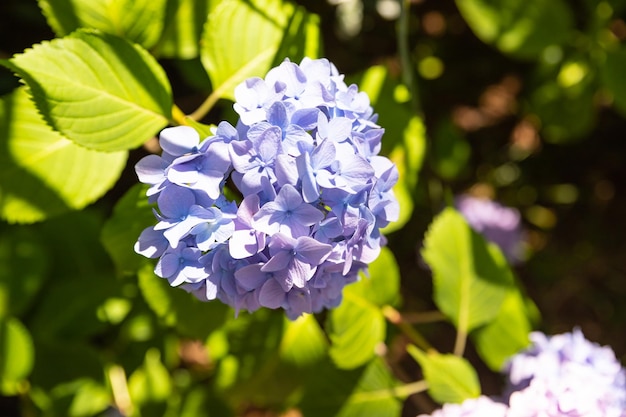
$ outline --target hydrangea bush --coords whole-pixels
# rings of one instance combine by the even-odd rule
[[[385,241],[379,230],[398,218],[399,208],[392,189],[398,179],[398,171],[388,158],[378,155],[384,130],[378,126],[368,97],[354,85],[347,86],[342,76],[328,60],[304,58],[299,65],[288,60],[270,71],[265,78],[251,78],[236,87],[234,108],[240,116],[236,128],[227,122],[221,122],[210,137],[201,139],[193,128],[184,126],[165,129],[160,136],[162,156],[146,156],[136,166],[139,179],[150,186],[148,196],[159,207],[155,213],[159,222],[142,233],[134,248],[138,253],[159,259],[154,272],[174,286],[180,286],[204,301],[218,299],[238,310],[256,311],[259,307],[283,308],[290,318],[338,306],[341,301],[343,286],[357,280],[359,272],[377,257]],[[234,185],[240,197],[239,203],[227,199],[224,189],[227,183]]]
[[[579,135],[593,119],[591,105],[625,111],[626,95],[622,81],[626,60],[618,38],[620,2],[588,2],[572,8],[562,0],[501,1],[456,0],[457,9],[434,2],[388,1],[206,0],[3,0],[0,9],[0,167],[0,414],[25,417],[173,417],[250,417],[254,415],[320,417],[408,417],[434,411],[434,416],[624,417],[624,370],[610,349],[587,342],[579,331],[553,337],[531,332],[541,326],[541,317],[523,284],[530,275],[535,285],[569,269],[571,259],[550,259],[551,226],[570,207],[608,207],[615,191],[611,179],[619,165],[610,163],[585,179],[594,192],[589,194],[541,169],[557,145],[528,165],[524,160],[541,149],[539,141]],[[393,48],[335,38],[331,26],[349,36],[361,16],[368,36],[389,40]],[[492,398],[480,384],[486,367],[507,377],[504,395]],[[499,52],[525,61],[517,73],[498,82],[503,66],[471,64],[499,62]],[[606,310],[621,313],[619,272],[606,281],[612,292]],[[493,202],[454,194],[479,184],[493,190]],[[473,48],[470,65],[456,65],[458,41]],[[557,171],[575,165],[577,175],[588,171],[566,151]],[[479,107],[457,111],[447,106],[474,99]],[[592,154],[599,168],[605,151],[601,145]],[[612,240],[599,232],[592,249]],[[519,255],[523,229],[532,237]],[[459,36],[458,29],[473,31],[479,37]],[[473,86],[459,92],[453,80]],[[321,38],[340,42],[325,49]],[[479,38],[494,48],[475,48]],[[493,137],[516,124],[509,136]],[[584,243],[572,258],[588,251]],[[530,74],[535,63],[542,74]]]

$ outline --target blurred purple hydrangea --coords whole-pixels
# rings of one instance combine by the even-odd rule
[[[343,286],[357,280],[359,272],[377,257],[385,240],[379,229],[398,219],[399,207],[391,187],[398,181],[398,171],[389,159],[378,155],[384,130],[378,125],[368,97],[354,85],[348,86],[333,64],[325,59],[305,59],[298,65],[287,60],[269,71],[265,78],[251,78],[236,87],[234,108],[240,117],[236,127],[221,121],[210,137],[202,139],[194,129],[184,126],[166,128],[159,134],[163,154],[147,156],[137,163],[136,171],[140,181],[149,185],[148,199],[158,205],[154,212],[158,222],[140,235],[134,250],[147,257],[159,258],[155,272],[174,286],[179,286],[203,300],[218,299],[238,310],[253,311],[261,307],[283,308],[291,319],[340,304]],[[239,202],[229,201],[224,195],[226,182],[234,185],[242,196]]]
[[[484,236],[489,241],[497,245],[510,263],[513,264],[519,263],[522,259],[522,249],[523,233],[520,214],[516,209],[504,206],[497,202],[486,198],[476,197],[468,194],[464,194],[456,197],[455,202],[455,207],[463,216],[471,227],[476,231]]]
[[[445,404],[441,409],[437,410],[430,415],[420,415],[417,417],[506,417],[507,407],[506,405],[495,401],[485,396],[481,396],[479,397],[465,400],[462,404]]]
[[[531,347],[512,358],[507,364],[508,382],[509,411],[506,417],[626,417],[626,372],[616,358],[611,348],[600,346],[587,340],[578,328],[572,332],[548,337],[542,333],[536,332],[531,333]]]

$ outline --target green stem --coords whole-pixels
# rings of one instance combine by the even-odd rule
[[[454,355],[459,356],[459,357],[463,356],[465,350],[467,339],[467,332],[463,329],[457,329],[457,333],[455,342],[454,351]]]
[[[409,45],[409,28],[410,24],[409,20],[410,14],[410,0],[401,0],[401,12],[397,26],[397,38],[403,81],[409,90],[411,95],[411,100],[413,108],[419,117],[422,117],[422,111],[419,96],[418,88],[414,80],[414,74]]]
[[[411,395],[426,391],[428,388],[428,383],[424,380],[414,382],[410,383],[400,386],[394,388],[394,391],[397,397],[405,398]]]
[[[382,309],[383,314],[388,321],[395,325],[416,345],[423,350],[428,351],[435,350],[422,335],[409,323],[404,320],[400,312],[391,306],[384,306]]]
[[[213,90],[209,96],[205,100],[196,110],[188,116],[195,121],[199,121],[210,111],[222,95],[222,88],[218,88]]]
[[[173,124],[180,125],[185,125],[185,118],[187,117],[183,111],[175,104],[173,104],[172,109],[172,114]]]

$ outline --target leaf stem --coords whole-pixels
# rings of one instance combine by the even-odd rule
[[[185,120],[186,116],[184,112],[175,104],[173,104],[172,109],[172,118],[175,124],[180,125],[185,125]]]
[[[418,324],[438,322],[446,320],[446,316],[438,310],[431,311],[416,313],[403,313],[403,320],[408,323],[413,324]]]
[[[409,89],[411,96],[411,103],[415,111],[420,118],[422,118],[422,111],[420,101],[418,96],[419,92],[413,76],[413,66],[411,60],[411,55],[409,45],[409,22],[410,0],[401,0],[401,13],[396,27],[398,48],[402,73],[403,81]]]
[[[428,384],[426,380],[421,380],[410,383],[393,388],[395,396],[403,398],[415,394],[426,391],[428,388]]]
[[[393,307],[387,305],[382,308],[383,314],[388,321],[396,326],[417,346],[426,351],[434,350],[433,348],[428,342],[411,324],[404,320],[401,313]]]
[[[204,117],[210,111],[221,96],[223,92],[221,88],[216,88],[218,89],[213,90],[209,96],[205,100],[197,109],[188,116],[195,121],[198,121]]]
[[[463,356],[465,350],[467,339],[467,332],[463,329],[458,328],[457,331],[454,349],[454,355],[459,356],[459,357]]]

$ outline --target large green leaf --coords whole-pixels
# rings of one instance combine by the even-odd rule
[[[4,318],[0,318],[0,393],[4,395],[14,395],[18,393],[20,389],[20,383],[28,376],[32,369],[34,360],[34,349],[32,340],[28,331],[20,321],[13,317],[8,317]]]
[[[155,45],[161,35],[164,23],[167,0],[39,0],[39,4],[50,25],[58,36],[62,37],[81,27],[97,29],[119,36],[140,44],[146,48],[150,48]]]
[[[424,352],[412,345],[407,346],[408,353],[420,364],[425,379],[428,383],[428,391],[430,396],[436,401],[440,403],[460,403],[469,398],[475,398],[479,396],[481,392],[480,384],[476,372],[469,362],[463,358],[449,354],[441,354],[434,352]]]
[[[399,383],[393,376],[382,359],[376,358],[365,367],[347,371],[335,368],[331,363],[324,363],[317,367],[317,372],[310,377],[307,381],[300,407],[304,417],[314,417],[318,416],[331,417],[400,417],[402,409],[402,396],[395,389]]]
[[[456,4],[463,17],[474,32],[482,41],[495,46],[503,52],[522,58],[533,58],[538,56],[546,47],[564,42],[569,37],[574,26],[573,14],[568,4],[563,0],[456,0]]]
[[[316,57],[319,44],[316,20],[311,18],[303,8],[281,0],[260,1],[256,0],[224,0],[211,12],[205,26],[202,39],[201,58],[213,84],[214,94],[218,97],[234,99],[234,87],[246,79],[254,76],[263,77],[273,64],[287,57],[297,62],[305,55]],[[290,56],[277,56],[280,52]]]
[[[363,297],[353,294],[346,289],[344,293],[344,298],[340,306],[330,312],[327,322],[327,329],[331,342],[329,353],[335,364],[342,369],[353,369],[363,365],[372,359],[375,355],[377,346],[384,341],[386,333],[386,322],[380,308]]]
[[[330,356],[340,369],[352,369],[363,365],[372,359],[379,344],[384,342],[386,334],[386,323],[381,308],[387,305],[397,306],[399,302],[400,275],[398,266],[392,252],[387,248],[383,248],[379,256],[369,267],[369,277],[362,276],[358,282],[348,285],[344,290],[344,298],[340,306],[330,312],[327,321],[327,329],[331,341]]]
[[[114,209],[113,214],[107,221],[102,230],[101,239],[104,246],[115,263],[120,272],[136,272],[145,262],[145,258],[134,252],[133,247],[142,231],[156,222],[146,195],[146,187],[142,184],[137,184],[128,190],[126,194],[119,200]]]
[[[480,327],[470,334],[478,352],[483,360],[492,370],[497,372],[501,371],[506,360],[528,346],[529,342],[528,336],[532,329],[531,317],[521,292],[516,288],[512,288],[508,293],[496,318],[485,326]]]
[[[306,367],[318,363],[325,355],[328,347],[328,343],[322,330],[314,316],[309,314],[306,314],[293,321],[286,321],[282,340],[280,346],[280,356],[284,361],[295,365],[299,367]]]
[[[48,123],[69,139],[88,148],[104,151],[126,150],[139,146],[166,126],[171,113],[172,99],[169,83],[162,68],[151,55],[139,46],[116,36],[89,30],[79,30],[66,37],[36,45],[22,54],[16,55],[5,64],[19,75],[27,84],[38,108]]]
[[[435,218],[427,232],[422,255],[432,270],[434,282],[434,300],[438,307],[454,324],[459,330],[467,333],[478,326],[494,319],[497,315],[508,290],[513,284],[513,277],[505,258],[495,245],[487,243],[483,237],[471,229],[460,213],[451,208],[447,208]]]
[[[156,52],[158,56],[186,60],[199,57],[200,41],[204,25],[211,9],[219,1],[213,0],[170,0],[169,5],[168,21],[165,26],[161,41],[158,44]]]
[[[77,145],[53,130],[46,124],[25,92],[21,87],[10,95],[4,97],[0,104],[0,216],[10,222],[28,223],[38,221],[71,209],[81,209],[100,197],[114,185],[124,168],[128,153],[123,151],[107,153],[87,149]]]

